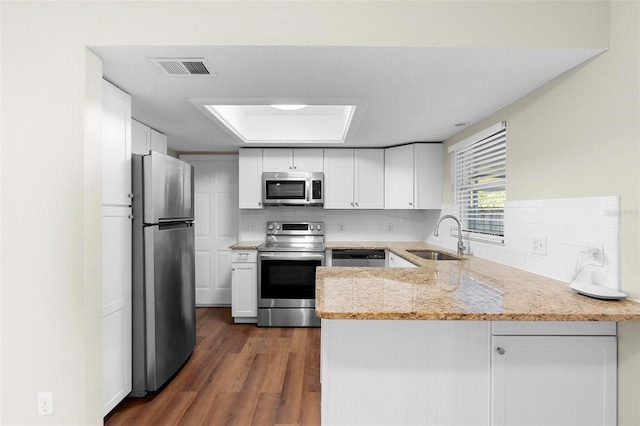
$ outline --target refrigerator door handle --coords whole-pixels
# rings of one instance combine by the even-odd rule
[[[193,226],[193,222],[187,221],[178,221],[180,222],[161,223],[157,226],[160,231],[169,230],[180,228],[184,228],[191,227]]]

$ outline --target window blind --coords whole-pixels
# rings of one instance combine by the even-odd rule
[[[459,213],[463,230],[471,233],[470,237],[484,241],[502,243],[504,234],[504,206],[506,198],[506,123],[501,123],[497,132],[473,142],[456,147],[454,160],[455,204]]]

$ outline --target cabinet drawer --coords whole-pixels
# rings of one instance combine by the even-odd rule
[[[500,335],[588,335],[613,336],[617,334],[616,322],[582,321],[493,321],[491,327],[491,332],[493,336]]]
[[[232,250],[232,258],[231,262],[242,262],[257,263],[257,250]]]

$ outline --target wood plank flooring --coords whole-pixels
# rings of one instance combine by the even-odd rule
[[[137,425],[320,425],[320,382],[319,378],[320,348],[320,328],[267,328],[257,327],[253,324],[233,324],[229,308],[197,308],[197,340],[194,352],[184,367],[165,388],[144,398],[128,398],[105,418],[105,426]]]

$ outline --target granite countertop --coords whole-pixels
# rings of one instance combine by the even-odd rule
[[[241,241],[229,246],[229,249],[234,250],[256,250],[258,246],[265,242],[263,241]]]
[[[488,320],[597,321],[640,321],[640,303],[629,300],[599,300],[575,293],[563,282],[472,256],[463,256],[461,261],[435,261],[422,259],[408,252],[413,249],[426,249],[455,254],[439,247],[420,242],[325,242],[326,249],[344,249],[353,248],[386,249],[419,266],[418,268],[338,268],[322,267],[317,269],[316,280],[316,314],[323,319],[409,319],[432,320]]]

